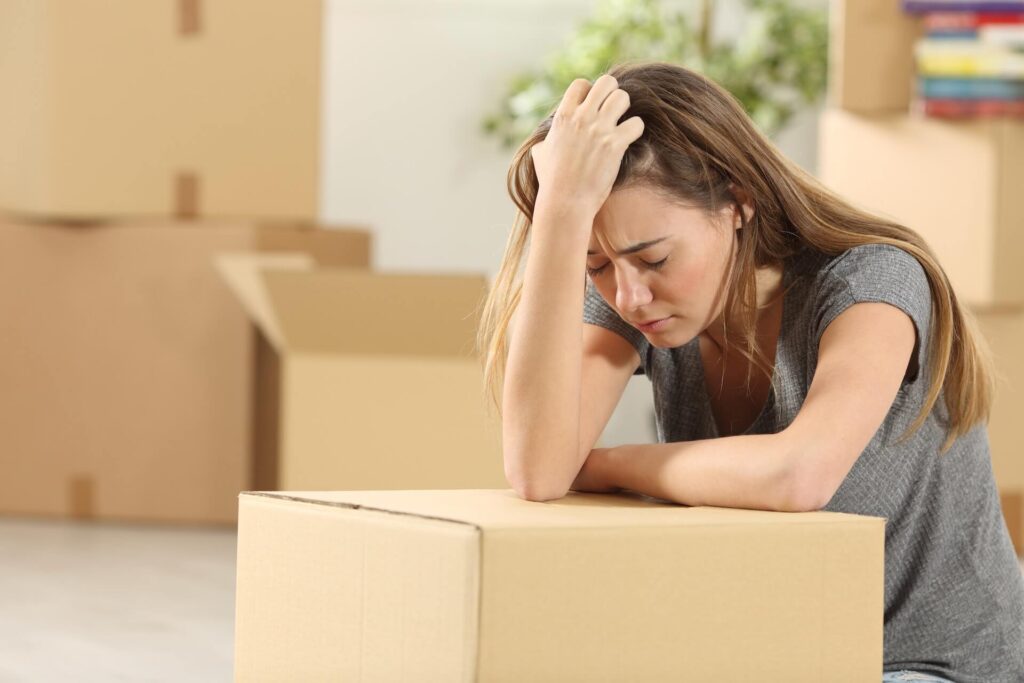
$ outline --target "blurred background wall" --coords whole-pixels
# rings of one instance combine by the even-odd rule
[[[375,227],[374,267],[416,271],[448,270],[496,274],[515,212],[506,190],[506,174],[513,154],[479,132],[482,118],[497,106],[512,75],[537,66],[564,42],[568,33],[594,9],[592,0],[481,0],[471,3],[448,0],[327,0],[324,22],[323,102],[320,213],[324,222],[367,224]],[[654,441],[653,406],[648,378],[634,377],[601,440],[605,445]],[[818,106],[801,111],[775,139],[784,153],[810,172],[816,171]],[[740,32],[745,18],[743,2],[727,0],[716,5],[716,34],[727,38]],[[795,4],[825,9],[827,0],[804,0]],[[684,12],[695,9],[697,1],[675,1]]]

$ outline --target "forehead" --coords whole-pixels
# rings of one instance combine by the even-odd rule
[[[637,186],[614,191],[595,216],[588,251],[609,254],[614,254],[634,245],[663,237],[685,239],[694,232],[692,228],[706,225],[709,221],[700,209],[681,205],[646,187]]]

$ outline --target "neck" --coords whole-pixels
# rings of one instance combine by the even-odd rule
[[[766,322],[772,319],[772,314],[777,313],[782,302],[783,266],[779,263],[756,270],[757,294],[757,334],[760,338],[765,332]],[[724,309],[703,333],[709,339],[723,352],[725,346],[724,335],[725,328],[724,315]],[[728,327],[734,331],[739,328],[739,321],[730,319]]]

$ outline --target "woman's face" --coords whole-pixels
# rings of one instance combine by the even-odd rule
[[[710,220],[701,209],[682,207],[642,185],[613,191],[596,216],[587,255],[587,272],[601,296],[624,320],[640,330],[654,347],[665,348],[682,346],[700,334],[719,317],[725,301],[725,285],[729,267],[732,262],[738,216],[733,206],[722,209],[717,221]],[[654,327],[646,327],[641,324],[661,320]]]

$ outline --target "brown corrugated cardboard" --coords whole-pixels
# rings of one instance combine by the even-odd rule
[[[800,683],[878,681],[882,672],[884,518],[824,512],[792,513],[672,505],[635,494],[607,495],[575,493],[548,503],[527,502],[507,490],[296,492],[240,496],[235,637],[235,680],[454,681],[782,681]]]
[[[990,421],[988,426],[993,468],[997,484],[1003,495],[1004,515],[1019,555],[1024,556],[1024,538],[1022,532],[1024,521],[1021,499],[1024,494],[1024,425],[1021,420],[1024,407],[1024,309],[1000,311],[975,311],[983,333],[995,356],[998,383],[996,396]]]
[[[268,428],[268,438],[278,437],[277,446],[262,443],[261,468],[274,488],[343,488],[347,489],[460,488],[506,485],[501,457],[499,420],[484,409],[481,366],[473,351],[473,337],[487,285],[484,276],[383,274],[344,268],[318,268],[302,257],[226,254],[217,261],[223,276],[279,355],[278,387],[279,395],[265,415],[277,422]]]
[[[1020,490],[1000,492],[1001,505],[1010,537],[1018,556],[1024,558],[1024,493]]]
[[[80,224],[20,223],[0,220],[0,332],[4,353],[0,355],[0,429],[5,441],[0,453],[0,508],[1,512],[111,519],[233,523],[238,492],[252,487],[251,436],[256,333],[215,271],[213,256],[225,250],[254,249],[283,239],[330,263],[354,265],[368,263],[369,234],[364,231],[323,231],[306,226],[265,228],[242,222],[203,222],[184,225],[168,221]]]
[[[321,0],[208,0],[139,2],[135,0],[2,0],[0,8],[0,90],[4,95],[0,124],[0,209],[50,217],[179,216],[314,218],[317,209],[321,38]]]
[[[914,89],[915,69],[913,51],[914,41],[924,33],[920,18],[906,14],[897,0],[831,0],[829,7],[829,53],[828,102],[830,106],[865,113],[904,112],[908,110]]]
[[[835,109],[825,110],[820,123],[819,173],[823,181],[842,196],[871,211],[890,217],[920,233],[935,251],[962,301],[982,305],[1015,305],[1024,302],[1024,271],[1019,262],[1024,250],[1024,196],[1019,189],[1024,186],[1024,122],[1007,120],[943,121],[906,116],[866,117]]]

